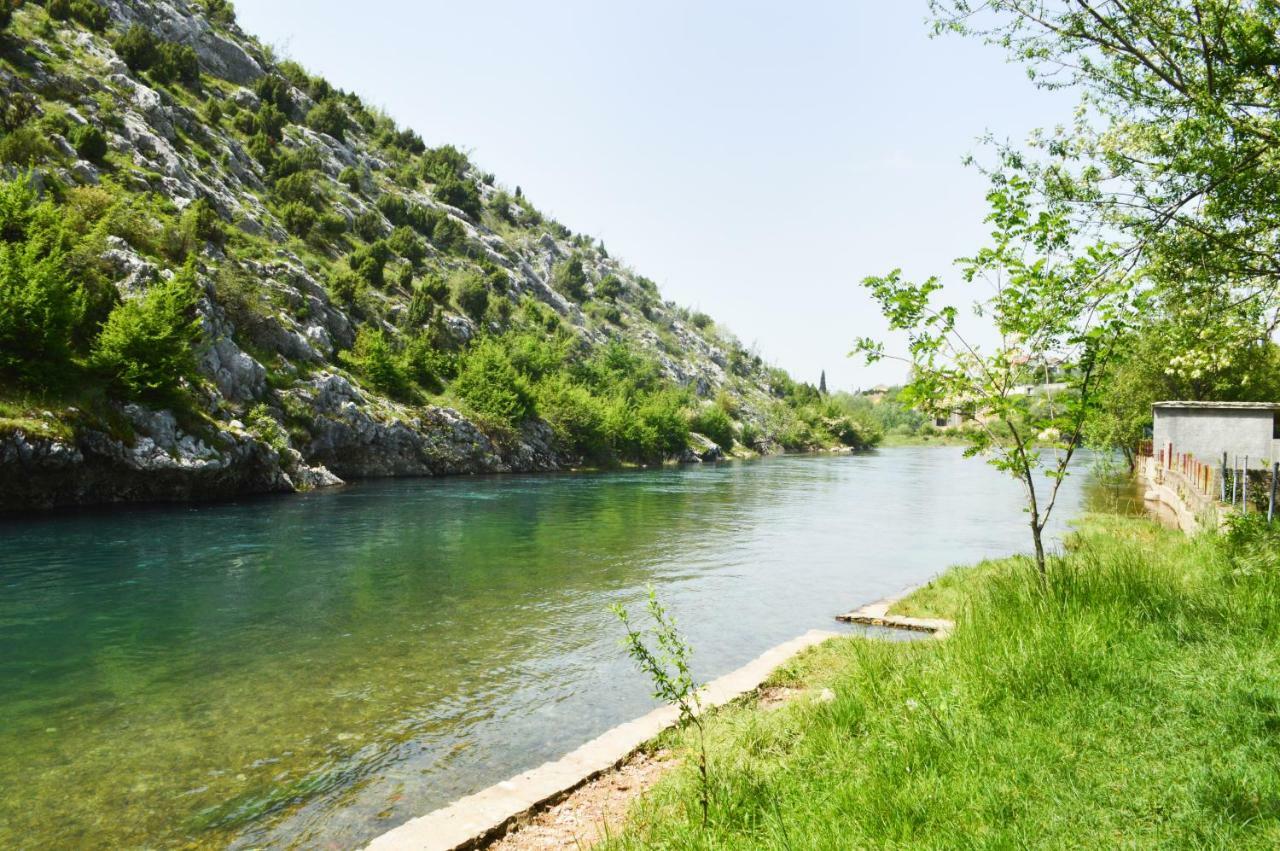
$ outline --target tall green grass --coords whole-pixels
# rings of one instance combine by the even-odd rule
[[[1109,847],[1280,847],[1280,569],[1273,554],[1277,539],[1252,530],[1230,538],[1187,539],[1140,520],[1092,517],[1041,585],[1028,563],[988,563],[962,585],[919,605],[918,614],[957,617],[958,629],[944,642],[890,643],[852,638],[831,641],[778,672],[778,683],[807,688],[806,695],[772,712],[747,705],[719,713],[708,727],[712,789],[709,828],[702,830],[694,774],[685,766],[634,805],[625,833],[608,843],[614,848]],[[832,689],[834,701],[814,698],[822,688]]]

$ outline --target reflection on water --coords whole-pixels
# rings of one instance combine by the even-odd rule
[[[637,473],[386,481],[326,493],[216,505],[86,513],[0,522],[0,847],[287,845],[349,847],[424,811],[553,757],[650,707],[647,689],[620,651],[607,603],[637,603],[652,582],[697,647],[697,674],[713,678],[808,628],[834,628],[831,616],[961,563],[1026,548],[1027,532],[1017,483],[951,447],[891,448],[859,456],[804,457]],[[1082,474],[1067,479],[1055,529],[1083,503]]]

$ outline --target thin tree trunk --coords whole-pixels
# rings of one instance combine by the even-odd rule
[[[1030,467],[1026,464],[1024,478],[1028,493],[1030,520],[1029,525],[1032,532],[1036,565],[1039,576],[1043,582],[1046,578],[1046,565],[1042,539],[1043,526],[1040,515],[1033,474]]]

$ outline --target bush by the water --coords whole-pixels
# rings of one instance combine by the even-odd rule
[[[511,428],[517,427],[534,413],[534,399],[526,380],[515,369],[504,347],[495,340],[487,339],[472,347],[462,359],[452,388],[475,412]]]
[[[193,376],[195,371],[194,346],[199,337],[200,322],[195,310],[198,296],[193,266],[189,265],[170,280],[152,285],[143,296],[122,302],[111,312],[93,348],[92,363],[106,375],[110,384],[131,397],[162,399],[172,396],[182,380]]]

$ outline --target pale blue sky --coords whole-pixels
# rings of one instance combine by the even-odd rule
[[[706,311],[793,375],[814,382],[823,368],[833,389],[901,380],[903,366],[888,362],[869,368],[845,355],[858,335],[883,336],[883,322],[858,282],[898,266],[914,276],[949,272],[952,258],[972,252],[984,236],[983,178],[960,162],[985,131],[1021,141],[1030,129],[1067,121],[1072,99],[1040,92],[996,49],[954,37],[930,39],[925,0],[765,3],[751,2],[437,2],[430,0],[235,0],[241,25],[291,58],[384,109],[431,144],[453,142],[506,186],[520,185],[536,205],[572,229],[601,237],[610,251],[659,283],[666,297]]]

